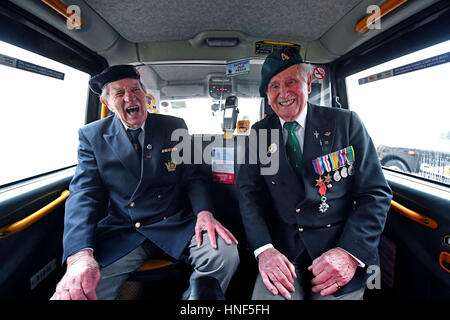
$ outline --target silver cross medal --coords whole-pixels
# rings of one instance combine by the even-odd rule
[[[320,213],[324,213],[328,210],[329,206],[326,202],[327,201],[324,201],[319,205],[319,209]]]

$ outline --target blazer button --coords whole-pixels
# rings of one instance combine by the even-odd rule
[[[300,232],[303,232],[304,230],[304,229],[300,227],[301,228],[298,228],[299,233]]]
[[[134,206],[135,208],[135,202],[131,202],[129,205],[129,207],[133,208]]]
[[[270,182],[274,185],[275,185],[275,181]]]
[[[296,213],[300,213],[301,209],[298,208],[294,211],[296,211]]]
[[[140,228],[141,224],[140,222],[136,222],[135,225],[136,228]]]
[[[163,217],[163,220],[166,220],[167,218],[168,217]]]
[[[326,227],[329,228],[331,227],[331,224],[327,224]]]
[[[157,195],[157,198],[160,199],[161,197],[161,195]]]

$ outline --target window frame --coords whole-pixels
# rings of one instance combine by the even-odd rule
[[[333,106],[339,107],[336,103],[337,98],[340,102],[343,108],[347,108],[348,104],[345,82],[345,78],[350,75],[394,59],[439,43],[449,39],[447,34],[450,34],[450,7],[445,1],[441,1],[420,12],[408,19],[396,25],[358,47],[330,64],[330,71],[333,99]]]
[[[8,1],[0,3],[0,40],[61,63],[92,75],[100,72],[108,65],[105,59],[96,53],[76,42],[63,33],[19,7]],[[91,122],[100,118],[100,105],[98,97],[90,91],[86,102],[85,123]],[[22,185],[26,182],[47,176],[74,166],[75,168],[76,164],[71,166],[57,169],[42,173],[2,185],[0,190],[6,190],[12,187]]]
[[[348,109],[348,103],[347,90],[345,81],[346,77],[361,71],[419,50],[429,47],[447,40],[450,33],[450,6],[444,1],[440,1],[377,36],[338,59],[329,65],[332,89],[332,99],[333,107]],[[429,179],[412,174],[401,172],[402,175],[409,177],[426,181],[438,185],[449,187],[445,183]],[[383,167],[383,170],[399,172],[388,168]]]

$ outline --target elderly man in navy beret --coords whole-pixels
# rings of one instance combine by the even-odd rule
[[[264,173],[267,163],[256,161],[241,165],[237,175],[242,218],[250,247],[258,260],[259,274],[254,287],[253,299],[362,299],[368,275],[367,268],[378,263],[377,245],[384,225],[392,194],[384,178],[375,149],[369,135],[356,114],[348,110],[315,106],[307,102],[312,80],[310,65],[304,63],[298,51],[292,48],[282,48],[273,52],[266,58],[261,72],[260,93],[267,101],[274,112],[253,126],[257,139],[251,139],[246,160],[261,154],[268,154],[279,161],[275,174]],[[274,136],[279,139],[270,140]]]
[[[183,296],[184,300],[202,297],[194,288],[199,279],[211,278],[218,287],[219,293],[208,298],[222,298],[239,262],[235,237],[213,217],[211,199],[205,178],[191,165],[172,161],[170,152],[178,141],[171,141],[171,133],[178,129],[188,130],[183,119],[148,113],[145,97],[146,92],[135,67],[128,65],[118,65],[106,69],[101,73],[91,78],[89,84],[92,91],[100,96],[101,102],[109,108],[113,115],[86,125],[79,130],[78,166],[70,185],[70,195],[66,203],[63,243],[63,262],[67,263],[66,273],[58,284],[53,299],[115,299],[119,289],[130,273],[139,268],[147,258],[163,256],[184,261],[192,266],[194,270],[190,278],[190,286]]]

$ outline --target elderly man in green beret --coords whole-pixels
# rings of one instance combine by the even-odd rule
[[[304,63],[298,51],[292,48],[283,48],[275,51],[267,57],[261,71],[260,93],[267,101],[274,113],[252,126],[257,139],[250,139],[247,158],[264,153],[273,155],[272,159],[279,159],[278,171],[273,174],[265,174],[263,169],[268,165],[261,161],[241,165],[237,175],[241,212],[249,245],[258,261],[259,273],[254,288],[252,299],[362,299],[367,279],[371,274],[368,267],[380,264],[377,248],[384,225],[392,194],[383,175],[376,151],[370,137],[359,118],[354,112],[335,108],[314,106],[308,102],[312,79],[309,65]],[[270,146],[265,150],[258,150],[263,146]],[[275,135],[278,139],[268,140]]]

